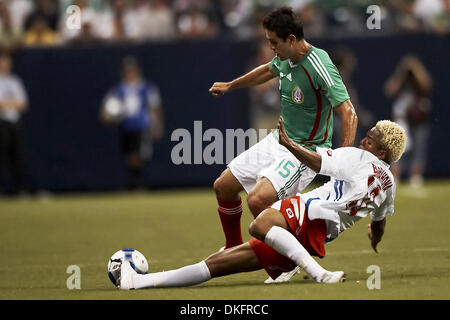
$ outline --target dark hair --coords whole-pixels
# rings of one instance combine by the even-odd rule
[[[122,66],[122,71],[124,71],[130,69],[140,70],[140,65],[137,59],[133,56],[125,56],[127,57],[123,58],[121,68]]]
[[[282,7],[271,12],[264,18],[263,23],[263,27],[268,30],[276,33],[277,36],[285,41],[289,35],[293,34],[298,40],[302,40],[304,37],[303,29],[303,25],[297,15],[295,15],[291,7]]]

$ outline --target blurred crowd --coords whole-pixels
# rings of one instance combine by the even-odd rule
[[[259,24],[265,14],[274,8],[284,5],[292,6],[304,22],[305,35],[309,38],[358,35],[370,32],[365,23],[371,14],[366,11],[369,5],[377,5],[381,28],[377,33],[402,33],[421,32],[448,33],[450,29],[450,0],[215,0],[0,0],[0,45],[4,48],[14,48],[18,46],[51,46],[98,42],[125,41],[173,41],[182,39],[227,38],[247,39],[261,36],[263,31]]]

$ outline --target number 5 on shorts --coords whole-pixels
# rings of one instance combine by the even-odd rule
[[[289,167],[295,168],[295,166],[291,161],[287,160],[285,164],[285,159],[283,159],[280,163],[275,169],[276,172],[281,166],[281,168],[278,172],[278,173],[281,177],[286,178],[290,175],[291,171],[290,171]],[[283,164],[284,163],[284,166]]]

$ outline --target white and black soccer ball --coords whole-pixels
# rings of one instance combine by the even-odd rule
[[[120,266],[123,261],[129,261],[131,266],[137,273],[142,274],[146,274],[148,271],[148,262],[144,255],[138,251],[132,248],[125,248],[120,250],[113,254],[109,260],[107,268],[109,278],[114,285],[116,285],[116,282],[120,275],[119,270],[120,270]]]

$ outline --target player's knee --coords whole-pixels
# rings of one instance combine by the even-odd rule
[[[222,176],[219,176],[215,181],[213,185],[214,190],[216,194],[217,198],[222,199],[227,196],[227,187],[225,182],[223,181]]]
[[[269,204],[266,199],[257,193],[254,193],[250,192],[247,198],[247,200],[248,206],[254,217],[256,218]]]
[[[288,226],[283,215],[279,211],[272,208],[266,208],[252,222],[249,227],[249,231],[250,235],[264,242],[266,234],[270,231],[273,226],[278,226],[288,230]]]
[[[254,237],[259,240],[264,241],[265,235],[263,223],[258,219],[256,219],[251,222],[251,223],[248,230],[250,235],[253,237]]]
[[[206,264],[209,270],[210,274],[212,278],[217,277],[220,272],[221,265],[217,260],[218,253],[217,253],[208,257],[205,261]]]
[[[239,191],[233,184],[228,178],[227,180],[226,174],[223,174],[217,178],[214,183],[213,186],[217,198],[223,200],[227,200],[232,201],[237,199],[238,197]]]

